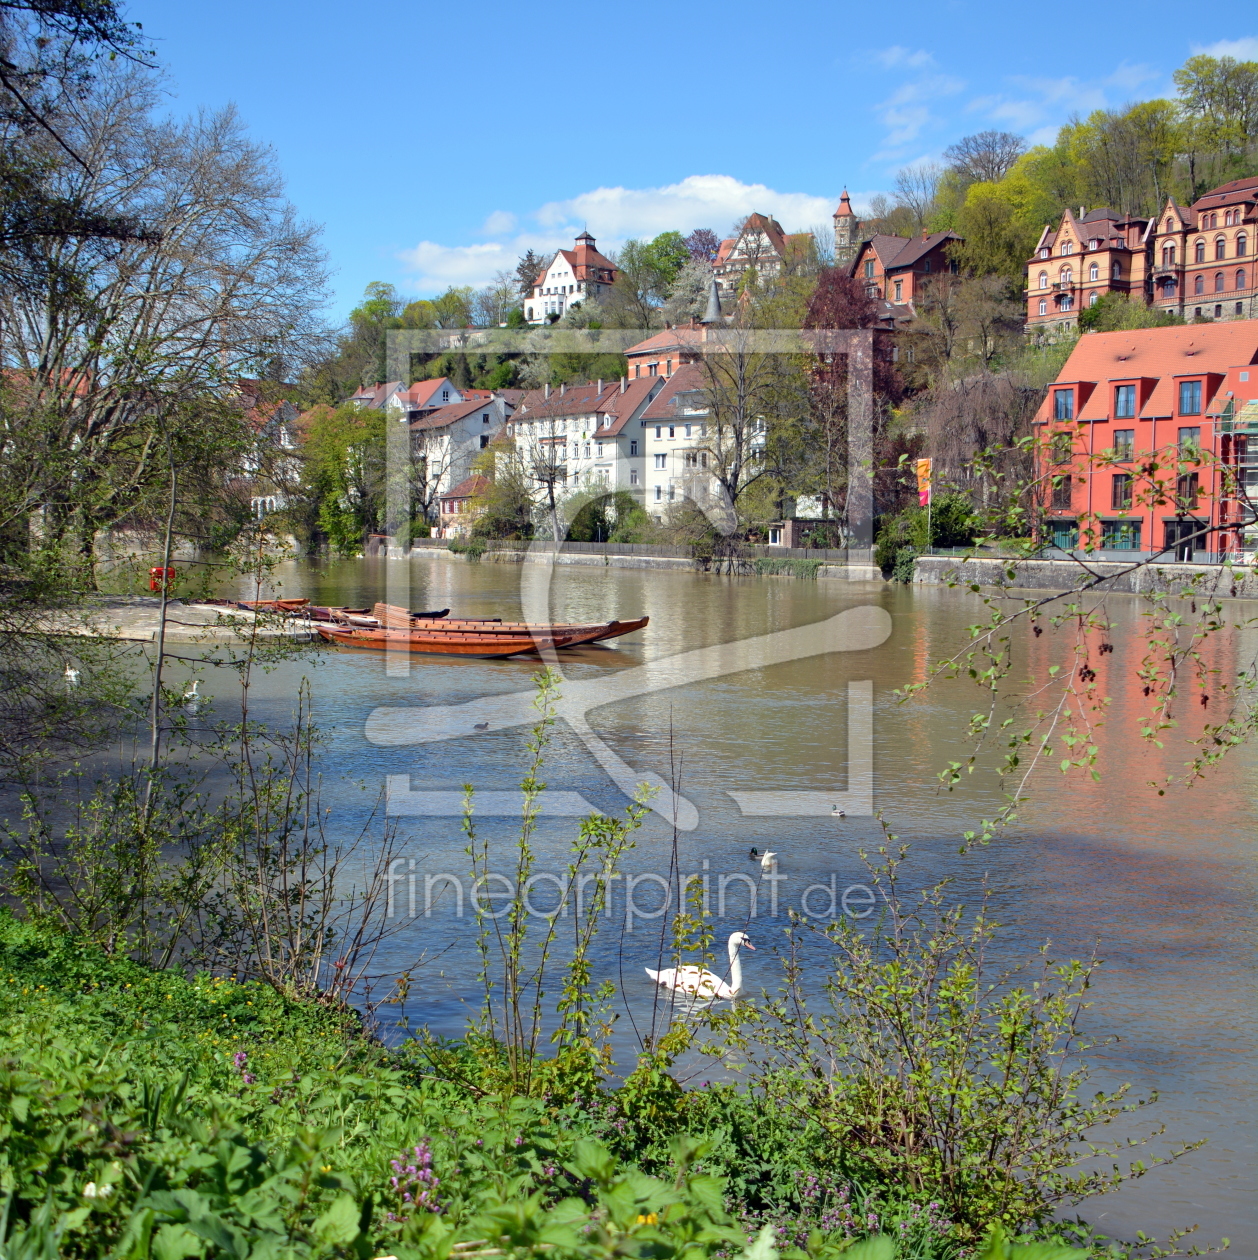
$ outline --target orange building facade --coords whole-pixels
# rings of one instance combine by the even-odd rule
[[[1258,321],[1230,321],[1221,323],[1089,334],[1081,338],[1037,413],[1040,485],[1046,490],[1042,540],[1049,549],[1114,553],[1114,558],[1158,557],[1181,561],[1252,560],[1258,548]]]

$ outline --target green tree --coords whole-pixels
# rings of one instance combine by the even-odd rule
[[[386,415],[381,411],[349,407],[318,406],[309,413],[307,433],[303,449],[306,492],[317,527],[332,548],[342,555],[353,556],[362,550],[366,536],[380,526],[384,506],[385,444]]]
[[[1109,293],[1100,297],[1094,305],[1085,308],[1079,312],[1079,327],[1082,332],[1100,332],[1182,325],[1183,318],[1172,312],[1161,311],[1142,302],[1130,300],[1126,295],[1119,293]]]

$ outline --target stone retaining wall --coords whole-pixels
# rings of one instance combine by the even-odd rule
[[[1135,594],[1187,592],[1231,598],[1258,599],[1258,566],[1230,568],[1221,565],[1154,563],[1136,567],[1124,562],[1088,561],[1086,571],[1082,563],[1065,560],[1007,560],[920,555],[914,565],[914,583],[939,585],[952,580],[989,587],[1008,583],[1020,589],[1055,591],[1076,590],[1098,573],[1106,576],[1095,590]],[[1011,583],[1006,575],[1010,564],[1015,572]]]

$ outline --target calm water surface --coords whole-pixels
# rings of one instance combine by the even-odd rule
[[[667,776],[679,762],[683,793],[699,808],[699,825],[680,838],[685,870],[750,873],[749,846],[780,852],[783,907],[835,873],[839,889],[863,879],[857,850],[880,839],[873,818],[743,818],[729,793],[750,788],[827,790],[846,786],[846,698],[849,679],[874,681],[875,802],[891,829],[911,844],[914,886],[953,873],[960,897],[971,900],[984,880],[993,891],[1007,957],[1026,956],[1047,939],[1059,957],[1097,950],[1105,961],[1089,1017],[1091,1029],[1120,1039],[1093,1056],[1099,1085],[1130,1081],[1137,1096],[1158,1090],[1161,1100],[1140,1119],[1179,1140],[1209,1139],[1205,1149],[1083,1209],[1094,1224],[1121,1235],[1200,1222],[1203,1241],[1230,1235],[1235,1257],[1255,1258],[1255,838],[1255,752],[1245,749],[1203,784],[1160,797],[1146,785],[1185,760],[1172,739],[1162,754],[1138,740],[1135,671],[1143,648],[1141,606],[1129,597],[1110,597],[1118,650],[1103,659],[1101,685],[1116,699],[1105,728],[1100,782],[1043,775],[1017,828],[983,851],[958,857],[959,835],[1000,806],[994,778],[981,770],[949,795],[935,777],[945,763],[966,757],[965,726],[981,697],[971,683],[940,683],[905,705],[892,692],[923,677],[927,662],[958,649],[982,610],[976,598],[957,592],[572,566],[556,570],[550,592],[556,621],[650,615],[649,629],[604,648],[579,649],[562,657],[566,677],[581,682],[691,649],[804,625],[873,601],[891,613],[893,632],[879,649],[819,656],[691,684],[591,710],[590,725],[629,766]],[[312,679],[317,719],[328,736],[321,768],[337,825],[347,828],[370,814],[386,776],[409,776],[411,791],[516,788],[526,739],[520,728],[402,747],[373,747],[363,731],[376,707],[447,704],[524,690],[539,663],[414,656],[407,677],[389,677],[378,654],[323,651],[316,662],[286,664],[258,681],[263,710],[282,720],[303,673]],[[408,574],[411,606],[510,619],[520,616],[520,567],[427,557],[411,561],[362,560],[286,566],[276,575],[282,594],[307,594],[318,602],[371,603]],[[418,974],[405,1017],[456,1036],[476,996],[470,920],[455,918],[451,902],[392,945],[389,961],[403,966],[421,948],[441,957]],[[624,979],[619,1051],[628,1057],[651,1007],[652,988],[641,970],[658,948],[649,921],[633,934],[609,932],[599,963]],[[577,792],[598,809],[618,812],[627,803],[574,732],[560,723],[544,776],[550,789]],[[457,817],[400,819],[416,871],[462,873],[467,865]],[[746,960],[750,987],[775,984],[773,948],[783,922],[761,917],[751,927],[760,950]],[[666,871],[670,830],[652,814],[629,868]],[[558,817],[541,821],[539,867],[559,871],[576,822]],[[1017,647],[1037,668],[1066,657],[1067,645],[1051,632]],[[1238,632],[1211,660],[1226,672],[1254,653],[1254,635]],[[505,856],[513,829],[506,818],[482,823]],[[731,918],[747,914],[741,882],[730,889]],[[1237,604],[1234,615],[1258,615],[1258,607]]]

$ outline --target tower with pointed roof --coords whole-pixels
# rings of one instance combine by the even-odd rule
[[[842,193],[839,205],[834,215],[835,266],[847,267],[855,257],[859,244],[860,223],[852,209],[848,192],[845,187]]]

